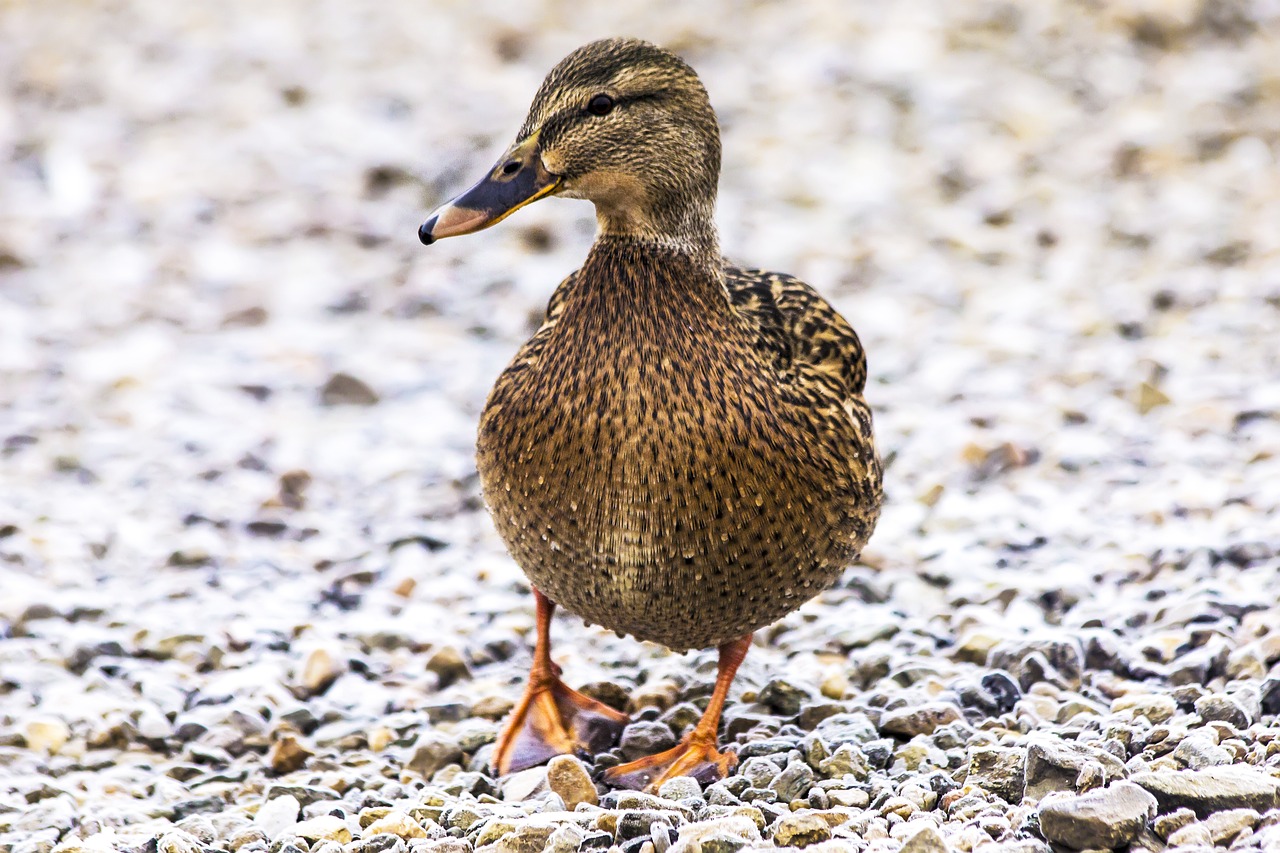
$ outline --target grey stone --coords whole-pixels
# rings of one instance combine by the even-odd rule
[[[549,771],[547,766],[536,766],[508,775],[501,780],[501,788],[503,799],[509,802],[523,802],[548,791]]]
[[[971,750],[969,757],[969,769],[966,783],[979,786],[1011,803],[1018,803],[1023,796],[1026,755],[1023,749],[1009,747],[982,747]]]
[[[750,787],[763,788],[768,787],[781,771],[781,766],[772,759],[764,757],[753,757],[741,763],[738,768],[738,774],[746,779]]]
[[[1238,729],[1247,728],[1253,721],[1242,703],[1233,696],[1221,693],[1211,693],[1196,700],[1194,704],[1196,712],[1205,722],[1216,721],[1226,722]]]
[[[775,755],[781,753],[786,753],[798,747],[796,741],[792,738],[777,737],[764,739],[747,743],[738,749],[738,756],[742,759],[761,756]]]
[[[304,807],[316,802],[341,799],[339,795],[334,789],[318,786],[309,786],[274,784],[269,786],[264,797],[269,801],[284,796],[292,797],[300,806]]]
[[[698,781],[691,777],[683,776],[669,779],[662,784],[658,792],[659,796],[665,799],[677,801],[693,798],[701,798],[703,793],[702,788]]]
[[[427,731],[420,735],[415,743],[413,755],[406,764],[407,769],[420,775],[425,779],[430,779],[441,769],[452,764],[461,764],[465,756],[456,741],[440,733]]]
[[[1170,685],[1205,684],[1215,676],[1224,672],[1230,649],[1226,642],[1220,638],[1213,638],[1203,646],[1190,651],[1175,660],[1170,669],[1168,678]]]
[[[835,714],[822,720],[816,727],[815,732],[833,747],[846,743],[865,744],[876,739],[879,736],[875,726],[865,714],[859,712]]]
[[[684,821],[680,813],[668,810],[650,809],[625,810],[618,819],[616,833],[618,841],[651,836],[652,828],[656,823],[669,827],[674,823],[683,825]]]
[[[1200,770],[1160,771],[1138,774],[1131,777],[1131,781],[1141,786],[1155,796],[1163,813],[1182,808],[1189,808],[1202,818],[1219,811],[1245,807],[1263,812],[1280,805],[1280,780],[1247,766],[1233,765]]]
[[[352,405],[371,406],[379,403],[379,396],[365,381],[346,373],[339,372],[331,375],[320,390],[320,402],[326,406]]]
[[[1039,800],[1052,791],[1081,791],[1084,787],[1084,782],[1100,773],[1102,784],[1109,784],[1128,775],[1124,763],[1105,750],[1056,738],[1036,737],[1029,741],[1026,753],[1024,798]]]
[[[356,840],[345,846],[346,853],[405,853],[407,845],[405,840],[395,835],[388,833],[379,833]]]
[[[476,853],[535,853],[544,853],[548,845],[548,840],[556,828],[543,823],[522,822],[510,832],[502,836],[492,843],[476,847]]]
[[[1084,652],[1079,640],[1073,637],[1044,636],[1020,638],[999,643],[991,651],[988,662],[991,667],[1007,671],[1015,678],[1024,692],[1037,682],[1045,681],[1072,690],[1079,689],[1083,670]]]
[[[962,714],[958,707],[950,703],[937,702],[917,707],[909,707],[885,713],[881,718],[879,726],[882,732],[909,738],[923,734],[931,734],[939,727],[962,719]]]
[[[1097,848],[1111,849],[1131,843],[1155,813],[1157,805],[1156,799],[1140,787],[1129,782],[1118,782],[1111,786],[1080,795],[1066,795],[1047,799],[1038,809],[1041,832],[1047,840],[1081,850]]]
[[[1208,831],[1212,844],[1228,844],[1245,830],[1251,830],[1258,825],[1261,818],[1257,811],[1249,808],[1239,808],[1215,813],[1204,820],[1202,824]]]
[[[851,774],[857,781],[864,781],[868,776],[871,769],[869,761],[859,748],[854,743],[843,743],[830,756],[819,762],[818,770],[828,779],[838,778]]]
[[[1186,768],[1197,770],[1215,766],[1230,765],[1235,758],[1230,751],[1219,746],[1210,737],[1189,735],[1176,746],[1170,754],[1173,759]]]
[[[773,679],[762,688],[757,701],[766,706],[776,713],[785,716],[797,716],[804,702],[810,698],[810,694],[805,690],[782,679]]]
[[[451,685],[460,680],[471,678],[471,673],[466,661],[460,651],[452,646],[442,646],[431,655],[426,664],[427,670],[436,674],[438,681],[438,686],[442,689]]]
[[[807,794],[814,781],[814,772],[807,764],[800,761],[793,761],[769,784],[769,788],[777,794],[780,801],[785,803],[802,797]]]
[[[633,760],[658,753],[676,746],[676,739],[671,730],[666,724],[656,721],[637,721],[626,726],[619,745],[625,759]]]

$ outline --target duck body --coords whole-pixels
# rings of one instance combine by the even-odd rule
[[[486,501],[509,551],[539,590],[589,622],[682,651],[721,644],[770,624],[832,584],[869,538],[881,503],[880,465],[872,444],[870,414],[861,398],[866,366],[857,337],[847,323],[811,289],[794,278],[708,263],[677,246],[617,238],[599,240],[582,268],[558,287],[543,325],[498,379],[481,419],[477,459]]]
[[[479,423],[477,462],[485,498],[498,531],[535,588],[536,640],[526,689],[494,747],[492,762],[500,774],[522,770],[565,752],[596,753],[616,740],[628,717],[566,685],[550,653],[550,627],[557,604],[600,626],[681,650],[719,646],[716,684],[699,722],[671,749],[604,770],[603,781],[620,786],[657,788],[671,776],[724,777],[736,763],[736,754],[717,750],[717,728],[736,671],[749,650],[754,631],[782,617],[833,583],[870,537],[882,503],[881,465],[874,446],[863,350],[851,326],[809,286],[790,276],[735,267],[722,259],[713,218],[721,154],[718,125],[706,91],[692,68],[674,53],[636,39],[606,39],[580,47],[549,71],[513,144],[477,184],[435,210],[418,231],[423,244],[488,228],[524,205],[550,195],[590,200],[596,209],[600,232],[583,266],[555,289],[544,322],[497,380]]]

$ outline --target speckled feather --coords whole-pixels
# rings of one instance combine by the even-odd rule
[[[835,582],[868,539],[882,505],[881,466],[873,444],[870,412],[861,395],[866,375],[864,352],[850,325],[809,286],[789,276],[708,263],[697,256],[637,240],[605,237],[597,241],[583,267],[557,288],[543,325],[500,376],[481,419],[477,457],[484,491],[500,534],[531,581],[549,597],[590,622],[679,650],[717,645],[772,623]]]

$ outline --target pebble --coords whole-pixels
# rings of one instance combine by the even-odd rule
[[[910,738],[922,734],[931,734],[943,725],[962,719],[962,714],[956,706],[946,703],[933,703],[917,708],[908,708],[887,713],[880,718],[880,730],[886,733]]]
[[[1079,850],[1100,848],[1111,849],[1126,845],[1133,841],[1156,811],[1156,799],[1140,787],[1129,782],[1118,782],[1110,786],[1079,795],[1053,795],[1042,802],[1038,810],[1040,830],[1047,840]]]
[[[692,798],[701,799],[703,794],[702,787],[696,779],[686,776],[680,776],[666,780],[658,790],[658,795],[664,799],[674,801],[681,801]]]
[[[351,830],[343,819],[332,815],[325,814],[316,816],[299,822],[292,827],[291,832],[301,838],[311,841],[331,840],[343,844],[350,842],[352,838]]]
[[[1021,801],[1026,783],[1025,770],[1028,760],[1026,752],[1022,748],[984,747],[971,750],[969,757],[969,768],[966,780],[968,784],[976,785],[1003,798],[1006,802],[1015,803]]]
[[[1280,806],[1280,780],[1251,768],[1234,765],[1227,767],[1214,767],[1202,770],[1162,771],[1137,774],[1131,777],[1131,781],[1141,786],[1155,796],[1163,813],[1182,808],[1188,808],[1202,818],[1219,811],[1245,807],[1261,812]]]
[[[761,841],[761,833],[756,823],[747,817],[736,815],[728,815],[685,825],[679,828],[677,843],[670,849],[679,853],[695,853],[699,850],[709,853],[733,853],[746,845]]]
[[[453,764],[459,764],[463,759],[463,752],[455,741],[442,734],[431,732],[424,732],[415,741],[413,753],[405,767],[427,779],[431,778],[441,769]]]
[[[369,824],[365,829],[365,835],[375,835],[381,833],[391,834],[404,839],[425,838],[430,837],[420,824],[403,811],[392,811]]]
[[[333,654],[326,648],[316,648],[309,653],[303,666],[300,678],[300,685],[308,693],[313,695],[323,693],[342,673],[346,669],[335,658]]]
[[[776,793],[779,801],[788,802],[799,798],[807,794],[814,781],[814,772],[807,764],[797,760],[790,763],[774,778],[768,784],[768,788]]]
[[[272,744],[268,752],[267,760],[273,771],[279,774],[291,773],[302,768],[308,759],[314,756],[314,752],[304,746],[293,735],[283,735]]]
[[[585,766],[575,756],[561,755],[553,758],[548,764],[546,771],[546,781],[547,787],[561,797],[567,808],[572,809],[583,803],[595,806],[599,803],[598,793]],[[698,784],[694,782],[695,792]]]
[[[512,802],[524,802],[548,790],[548,781],[549,771],[547,766],[536,766],[525,770],[510,774],[501,780],[501,787],[503,799]]]
[[[1072,690],[1079,689],[1084,663],[1084,652],[1079,639],[1062,636],[1042,636],[1003,641],[991,649],[987,664],[995,668],[1005,670],[1011,674],[1025,691],[1037,682],[1049,682]]]
[[[1220,721],[1228,723],[1238,729],[1246,728],[1253,723],[1252,715],[1237,698],[1226,694],[1212,693],[1196,700],[1194,705],[1196,713],[1206,722],[1213,721]]]
[[[629,761],[658,753],[676,746],[676,739],[670,728],[666,724],[655,721],[638,721],[628,725],[623,732],[619,745],[624,758]]]
[[[265,797],[268,801],[282,797],[290,797],[301,806],[309,806],[313,803],[318,803],[331,799],[339,799],[339,795],[333,788],[325,788],[319,785],[289,785],[275,784],[266,789]]]
[[[764,705],[777,714],[784,716],[794,716],[798,714],[802,706],[810,697],[809,693],[801,687],[781,679],[773,679],[762,688],[757,701]]]
[[[56,753],[66,745],[70,738],[70,729],[64,720],[53,717],[42,717],[28,722],[23,732],[26,747],[34,751]]]
[[[1189,735],[1181,740],[1169,755],[1183,767],[1195,770],[1211,767],[1231,764],[1234,757],[1230,751],[1218,746],[1215,738]]]
[[[1130,711],[1135,715],[1144,717],[1152,723],[1164,723],[1171,719],[1177,710],[1177,702],[1170,696],[1162,694],[1130,694],[1115,699],[1111,704],[1111,711],[1116,712]]]
[[[458,649],[452,646],[445,646],[438,649],[427,659],[426,666],[427,670],[437,675],[439,689],[444,689],[463,679],[471,679],[471,672],[466,660]]]
[[[773,832],[774,844],[780,847],[793,847],[802,848],[811,846],[830,839],[832,835],[828,822],[820,815],[813,813],[800,813],[785,816],[775,824]]]
[[[1152,828],[1157,835],[1167,841],[1174,832],[1196,821],[1196,815],[1191,809],[1179,808],[1167,814],[1157,816],[1152,822]]]
[[[927,824],[923,827],[911,833],[898,853],[949,853],[950,849],[938,829],[932,825]]]
[[[301,806],[299,800],[295,796],[288,794],[282,794],[269,799],[260,806],[254,818],[254,823],[270,840],[278,837],[287,829],[297,822]]]
[[[1123,762],[1107,751],[1073,742],[1043,737],[1034,737],[1029,740],[1026,749],[1024,798],[1039,800],[1052,791],[1081,791],[1095,782],[1104,785],[1127,776]]]

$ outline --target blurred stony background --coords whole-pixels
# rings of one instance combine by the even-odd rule
[[[11,0],[0,7],[0,850],[37,853],[52,849],[303,853],[574,849],[718,851],[811,844],[827,850],[990,850],[1280,844],[1280,14],[1276,0],[857,2],[578,3]],[[567,51],[596,36],[637,34],[676,49],[702,73],[723,124],[725,161],[719,216],[726,255],[799,275],[831,297],[866,343],[889,503],[871,547],[841,585],[758,637],[727,714],[727,740],[743,743],[741,775],[703,791],[678,785],[659,798],[600,796],[572,760],[501,783],[483,774],[487,746],[519,689],[528,660],[533,601],[481,508],[471,454],[476,419],[492,380],[536,324],[553,286],[585,256],[595,221],[583,202],[538,203],[488,233],[423,249],[414,232],[427,210],[478,176],[512,139],[541,76]],[[554,628],[568,679],[638,711],[623,749],[643,751],[677,735],[710,685],[711,655],[678,656],[560,619]]]

